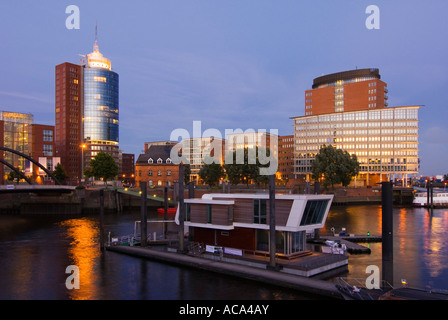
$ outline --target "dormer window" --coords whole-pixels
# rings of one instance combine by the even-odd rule
[[[153,164],[153,159],[151,158],[148,159],[148,164]]]
[[[160,157],[157,161],[158,164],[162,164],[163,162],[163,161]]]
[[[167,164],[171,164],[172,162],[173,161],[169,158],[167,158],[166,162]]]

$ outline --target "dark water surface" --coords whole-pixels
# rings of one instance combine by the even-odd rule
[[[138,300],[142,299],[157,300],[300,300],[317,298],[302,293],[217,274],[150,261],[106,251],[101,253],[98,241],[99,229],[98,217],[94,215],[80,216],[23,216],[1,215],[0,220],[0,299],[43,299]],[[436,209],[431,216],[426,209],[394,208],[394,279],[397,283],[404,277],[410,285],[421,287],[430,286],[448,290],[448,210]],[[363,234],[369,232],[373,234],[381,234],[381,206],[373,205],[344,207],[332,207],[323,232],[327,232],[333,227],[338,231],[345,226],[349,233]],[[377,265],[381,268],[381,243],[369,243],[372,254],[349,255],[349,273],[343,276],[364,278],[368,275],[364,271],[368,265]],[[110,213],[105,216],[105,230],[115,236],[132,233],[134,220],[139,220],[139,212]],[[79,266],[80,273],[80,289],[68,290],[65,283],[68,276],[65,269],[71,265]],[[152,219],[158,215],[153,211]]]

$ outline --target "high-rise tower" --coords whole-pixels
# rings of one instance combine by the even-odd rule
[[[95,42],[93,48],[93,52],[81,58],[80,64],[83,69],[83,137],[85,145],[84,155],[85,167],[87,166],[91,158],[95,157],[98,152],[102,151],[110,154],[116,161],[119,165],[119,151],[118,147],[119,137],[119,76],[116,72],[112,71],[110,60],[106,58],[100,53],[98,44],[97,29],[95,35]]]
[[[97,32],[96,27],[93,52],[82,57],[79,65],[68,63],[64,63],[56,66],[56,137],[55,141],[56,155],[61,157],[61,162],[73,182],[82,179],[84,170],[89,166],[90,161],[100,151],[108,153],[120,164],[120,153],[118,145],[119,139],[119,75],[111,69],[111,61],[103,56],[99,50]]]

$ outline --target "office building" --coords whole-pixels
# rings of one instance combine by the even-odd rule
[[[388,94],[387,84],[381,80],[379,69],[355,69],[357,70],[346,71],[322,76],[314,79],[312,89],[305,91],[305,116],[348,111],[367,110],[384,108],[388,106]]]
[[[331,145],[356,155],[360,166],[359,175],[353,180],[352,184],[361,186],[374,185],[378,182],[399,179],[404,183],[419,173],[419,149],[418,134],[419,127],[418,112],[421,105],[411,106],[387,107],[386,98],[382,98],[386,91],[384,83],[379,80],[379,72],[375,69],[363,69],[326,76],[315,79],[313,87],[322,83],[322,79],[331,79],[332,85],[342,80],[342,88],[346,99],[345,91],[351,90],[352,95],[355,90],[364,91],[357,94],[358,100],[351,99],[343,100],[342,108],[337,108],[334,100],[316,102],[314,98],[318,88],[307,91],[313,93],[305,99],[312,97],[312,109],[305,103],[305,116],[293,117],[294,123],[294,173],[296,177],[307,181],[311,181],[312,164],[322,145]],[[367,99],[377,93],[377,99]],[[377,105],[371,105],[372,101],[377,101]],[[355,78],[347,78],[350,74]],[[333,85],[333,92],[337,87]],[[341,76],[340,80],[337,75]]]
[[[289,135],[285,136],[278,136],[278,166],[277,179],[282,181],[283,183],[287,183],[291,182],[294,178],[294,135]]]
[[[55,157],[55,144],[54,137],[55,127],[51,125],[32,124],[32,134],[31,157],[39,162],[44,167],[51,172],[55,170],[56,165],[61,162],[60,157]],[[31,173],[33,180],[40,184],[40,183],[44,183],[52,181],[41,168],[34,164],[30,164]]]
[[[5,111],[0,111],[0,146],[14,150],[32,158],[51,171],[61,160],[54,155],[54,126],[48,125],[34,124],[33,115],[29,114]],[[25,174],[32,182],[43,183],[52,181],[46,175],[44,171],[27,159],[23,157],[3,150],[0,154],[0,158],[4,161]],[[1,184],[8,180],[9,173],[13,171],[8,165],[1,165],[0,170]]]
[[[65,170],[70,180],[76,182],[81,178],[82,172],[81,164],[83,131],[82,121],[83,117],[83,101],[82,97],[83,93],[83,69],[78,65],[66,62],[56,66],[55,71],[55,155],[61,159],[61,163]]]
[[[57,156],[61,157],[62,163],[72,181],[80,181],[83,177],[83,171],[89,166],[90,160],[100,152],[105,152],[110,154],[119,166],[121,166],[121,152],[118,145],[119,141],[119,75],[112,70],[111,62],[100,53],[96,34],[93,52],[82,57],[79,65],[68,63],[64,63],[56,66],[56,135],[55,144]]]

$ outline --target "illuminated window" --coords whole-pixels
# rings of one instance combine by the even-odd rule
[[[105,77],[98,76],[94,76],[94,81],[101,82],[107,83],[105,82],[107,82],[107,78]]]

